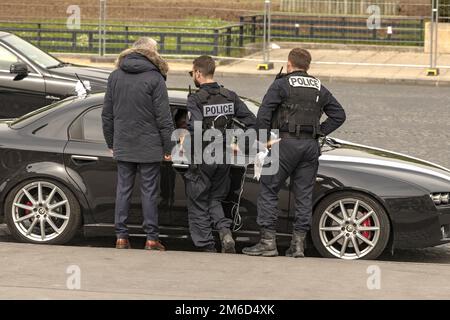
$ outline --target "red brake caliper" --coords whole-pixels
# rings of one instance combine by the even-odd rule
[[[369,217],[367,220],[366,218],[366,220],[362,222],[362,226],[366,227],[370,227],[371,226],[371,222]],[[371,231],[364,231],[360,233],[362,234],[362,235],[368,239],[370,239],[371,235]]]
[[[31,211],[29,210],[24,210],[24,216],[25,216],[31,213]],[[32,206],[33,204],[29,201],[24,205],[28,206]]]

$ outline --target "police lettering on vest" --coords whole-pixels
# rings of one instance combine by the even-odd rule
[[[321,135],[320,128],[320,121],[322,110],[318,102],[320,97],[321,84],[320,80],[310,76],[296,73],[285,76],[289,87],[289,94],[283,102],[277,109],[272,118],[272,128],[278,129],[282,132],[288,132],[300,138],[316,138]]]
[[[203,106],[203,116],[206,117],[215,117],[221,115],[234,115],[234,103],[226,103],[226,104],[206,105]]]
[[[203,114],[203,129],[206,130],[212,128],[223,130],[227,129],[231,120],[235,114],[235,105],[234,96],[226,88],[221,87],[219,88],[202,88],[196,93],[200,101],[201,105],[200,107]]]
[[[311,77],[297,76],[292,76],[290,77],[289,78],[289,82],[292,87],[296,87],[312,88],[316,89],[320,91],[321,89],[321,84],[320,80]]]

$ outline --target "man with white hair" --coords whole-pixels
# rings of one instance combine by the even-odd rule
[[[148,37],[141,37],[133,44],[133,48],[136,49],[148,49],[152,51],[157,52],[157,41],[152,38]]]
[[[117,61],[117,68],[109,77],[102,116],[104,136],[108,146],[117,162],[118,174],[115,216],[115,226],[117,239],[116,248],[121,249],[130,248],[127,223],[132,193],[136,174],[140,172],[141,182],[141,197],[143,217],[143,228],[147,235],[145,249],[164,251],[164,247],[159,241],[158,214],[158,206],[157,202],[160,171],[160,163],[162,159],[169,160],[172,148],[171,135],[174,129],[169,103],[167,88],[165,82],[168,69],[168,64],[157,54],[157,42],[150,38],[139,38],[131,48],[121,52]]]

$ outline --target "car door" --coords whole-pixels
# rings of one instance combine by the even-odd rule
[[[23,77],[10,73],[10,67],[13,63],[22,62],[19,57],[0,43],[0,118],[15,118],[35,110],[50,103],[46,100],[45,81],[40,73],[28,64],[28,68],[30,72],[27,76]]]
[[[188,165],[178,165],[167,161],[161,172],[161,194],[163,203],[167,204],[169,215],[169,223],[171,226],[182,227],[188,227],[187,202],[184,175],[188,168]],[[187,129],[187,111],[185,105],[181,105],[171,104],[171,110],[173,115],[174,123],[176,129]]]
[[[117,174],[117,165],[106,145],[103,135],[101,118],[102,106],[98,106],[88,110],[78,117],[71,126],[69,130],[69,140],[64,152],[64,161],[69,174],[73,176],[76,181],[83,181],[82,188],[92,209],[94,219],[96,223],[103,224],[114,224],[114,212],[116,196]],[[132,196],[132,202],[128,222],[129,225],[142,225],[142,219],[140,191],[140,181],[138,174]],[[168,216],[165,208],[161,206],[159,213],[159,221],[162,225],[167,224]],[[161,192],[159,192],[160,197],[157,202],[161,202]]]

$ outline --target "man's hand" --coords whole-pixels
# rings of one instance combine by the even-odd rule
[[[281,140],[281,138],[276,138],[278,139],[271,140],[267,142],[266,147],[268,149],[270,149],[272,146],[273,145],[280,142]]]
[[[230,148],[234,155],[238,155],[236,154],[240,153],[240,149],[238,144],[234,143],[232,143],[231,145],[230,143]]]
[[[164,155],[164,161],[172,161],[172,156],[170,155]]]
[[[114,156],[114,152],[113,149],[109,149],[109,153],[110,152],[112,156]]]

